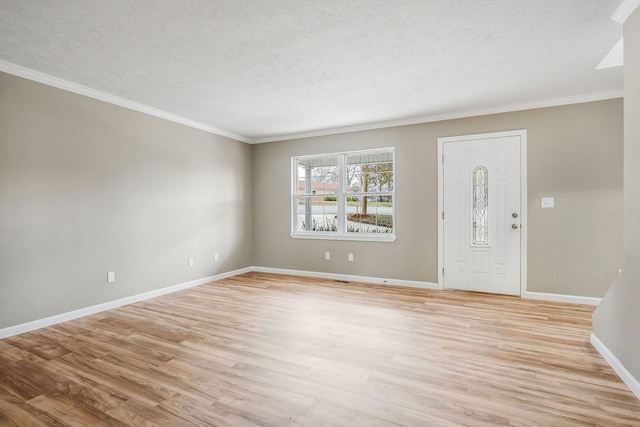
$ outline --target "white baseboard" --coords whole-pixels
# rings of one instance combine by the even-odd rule
[[[548,301],[569,303],[589,305],[593,305],[598,306],[602,299],[603,298],[589,297],[557,294],[534,292],[526,291],[522,294],[522,298]]]
[[[352,275],[265,267],[257,266],[252,266],[179,284],[148,292],[76,310],[21,324],[0,329],[0,339],[16,335],[71,320],[163,295],[241,274],[252,272],[258,272],[319,278],[386,285],[410,287],[425,289],[440,289],[437,283]],[[525,292],[521,297],[532,299],[593,305],[598,305],[601,299],[597,298],[533,292]]]
[[[376,284],[411,287],[426,289],[438,289],[437,283],[404,280],[362,276],[330,273],[276,268],[254,266],[252,271],[258,272],[309,277],[321,278],[335,280],[340,280],[354,282],[360,282]]]
[[[241,269],[235,270],[179,284],[115,300],[76,310],[21,324],[0,329],[0,339],[35,330],[100,312],[171,293],[197,286],[203,284],[252,271],[252,267],[248,267]]]
[[[299,270],[252,266],[252,271],[258,272],[309,277],[323,278],[327,279],[369,283],[400,286],[413,287],[425,289],[441,289],[437,283],[394,279],[389,279],[374,277],[340,274]],[[601,298],[557,294],[533,292],[525,291],[521,298],[560,302],[590,305],[599,305]]]
[[[639,400],[640,398],[640,381],[633,376],[597,336],[592,333],[591,336],[591,342],[594,347],[613,369]]]

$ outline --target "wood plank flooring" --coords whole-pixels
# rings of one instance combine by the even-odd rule
[[[249,273],[10,338],[0,340],[0,426],[351,426],[640,426],[640,403],[589,343],[593,307],[527,300],[512,297],[449,291],[436,291],[336,282],[320,279]]]

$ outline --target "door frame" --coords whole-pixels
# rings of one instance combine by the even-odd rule
[[[520,259],[520,297],[526,296],[527,290],[527,216],[527,129],[518,130],[446,137],[438,137],[437,144],[438,182],[438,289],[444,289],[443,265],[444,265],[444,222],[443,218],[444,192],[444,144],[449,143],[486,139],[518,136],[520,139],[520,160],[521,174],[520,203],[521,209],[520,222],[521,226]]]

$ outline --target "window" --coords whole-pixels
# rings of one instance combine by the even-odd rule
[[[395,175],[394,148],[376,150],[349,152],[292,158],[293,171],[292,208],[292,238],[314,238],[327,239],[393,241],[395,237],[394,231],[395,216],[394,201]]]

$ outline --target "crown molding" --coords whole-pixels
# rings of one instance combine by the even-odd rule
[[[640,4],[640,0],[624,0],[612,16],[613,20],[621,24],[625,24],[624,23]]]
[[[221,129],[164,111],[84,86],[15,64],[0,60],[0,71],[64,90],[136,111],[224,137],[251,144],[263,143],[362,131],[464,118],[542,108],[610,99],[623,97],[623,90],[608,91],[508,105],[500,107],[464,110],[452,114],[419,116],[410,118],[368,123],[350,126],[322,129],[313,131],[254,138]],[[640,0],[633,0],[632,3],[640,3]]]
[[[60,89],[136,111],[207,132],[247,143],[253,142],[251,138],[232,132],[221,129],[177,115],[139,103],[103,92],[31,69],[15,64],[0,60],[0,71],[40,83]]]
[[[566,97],[555,98],[524,103],[514,104],[499,107],[480,109],[473,109],[457,112],[453,114],[435,115],[427,115],[410,118],[341,127],[305,132],[260,138],[256,138],[250,143],[264,143],[330,135],[360,131],[372,130],[385,128],[465,118],[535,109],[590,102],[618,98],[623,98],[623,90],[612,90]]]

